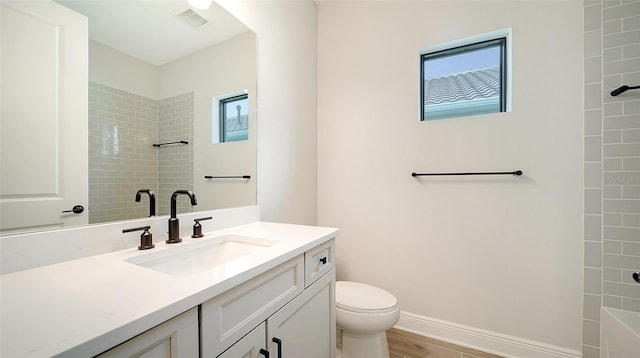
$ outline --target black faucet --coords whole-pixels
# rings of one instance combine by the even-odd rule
[[[150,199],[150,212],[149,216],[152,217],[156,215],[155,208],[155,194],[152,190],[148,189],[139,189],[136,194],[135,199],[136,203],[141,201],[141,194],[144,193],[148,194]]]
[[[168,222],[168,238],[165,243],[178,243],[182,241],[180,237],[179,230],[179,221],[177,218],[177,213],[176,200],[178,195],[183,194],[189,196],[191,205],[197,205],[197,200],[195,195],[192,191],[186,190],[177,190],[172,194],[171,199],[171,216]]]

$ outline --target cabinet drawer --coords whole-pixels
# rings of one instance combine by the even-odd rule
[[[293,298],[303,290],[303,280],[302,273],[304,261],[303,254],[272,269],[202,304],[201,313],[201,341],[202,357],[207,358],[217,356]]]
[[[335,267],[335,240],[331,239],[325,243],[305,252],[305,287],[307,287],[330,270]]]

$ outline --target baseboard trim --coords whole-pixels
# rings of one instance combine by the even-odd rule
[[[582,352],[525,339],[467,326],[433,318],[417,315],[402,310],[399,321],[394,328],[470,348],[506,357],[557,358],[582,358]]]

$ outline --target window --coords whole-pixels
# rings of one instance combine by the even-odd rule
[[[421,54],[421,121],[507,111],[507,60],[506,37],[492,39]]]
[[[248,139],[248,94],[242,94],[236,96],[220,99],[219,103],[220,125],[220,142],[228,142],[246,140]]]

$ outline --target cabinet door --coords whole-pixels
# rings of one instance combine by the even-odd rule
[[[265,346],[266,326],[264,322],[257,327],[227,350],[217,357],[220,358],[252,358],[265,357],[264,350]]]
[[[320,358],[335,357],[336,330],[335,321],[335,269],[332,269],[298,296],[273,315],[267,321],[267,341],[271,358],[294,358],[298,357],[313,358]]]
[[[98,356],[102,358],[140,357],[153,358],[187,358],[192,357],[196,358],[199,356],[198,325],[197,308],[194,308],[128,341]]]

